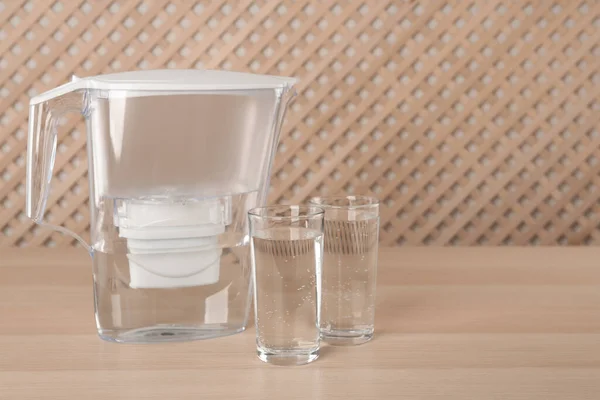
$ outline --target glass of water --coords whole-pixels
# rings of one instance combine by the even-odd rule
[[[321,339],[331,344],[348,345],[365,343],[373,337],[374,327],[379,221],[379,202],[376,198],[361,196],[348,196],[344,197],[318,197],[310,200],[311,205],[325,209],[324,234],[324,248],[322,282],[322,303],[320,319]]]
[[[255,313],[258,357],[263,361],[280,365],[299,365],[311,362],[318,358],[320,343],[319,318],[321,295],[321,269],[323,254],[323,222],[324,212],[321,208],[313,206],[289,206],[277,205],[249,210],[249,221],[251,240],[251,255],[253,271]]]

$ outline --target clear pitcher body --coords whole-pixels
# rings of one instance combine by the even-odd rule
[[[230,81],[226,73],[216,76],[223,84],[215,84],[215,76],[198,75],[217,71],[185,71],[187,82],[180,76],[164,84],[173,71],[157,71],[141,85],[133,79],[120,78],[110,85],[83,83],[87,86],[31,105],[28,171],[28,214],[41,223],[56,143],[55,119],[63,112],[80,109],[86,117],[88,141],[91,243],[88,248],[93,259],[94,301],[98,332],[103,339],[126,342],[141,342],[187,340],[227,335],[245,330],[252,294],[247,217],[248,209],[265,203],[271,165],[285,108],[292,93],[290,79],[271,77],[272,82],[256,84],[255,76],[244,74],[248,83]]]

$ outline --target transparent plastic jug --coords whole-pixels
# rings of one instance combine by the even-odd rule
[[[188,340],[221,336],[243,331],[248,321],[251,291],[247,210],[265,203],[271,166],[285,109],[294,92],[295,79],[221,71],[179,70],[156,70],[120,73],[77,79],[31,99],[28,139],[27,182],[27,215],[38,223],[46,225],[43,220],[57,145],[57,120],[66,112],[80,112],[86,117],[90,196],[91,244],[63,227],[51,227],[76,237],[92,255],[95,313],[98,332],[103,339],[121,342],[143,342]]]

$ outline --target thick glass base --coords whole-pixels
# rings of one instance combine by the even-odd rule
[[[315,361],[319,356],[319,350],[318,348],[308,352],[304,350],[275,350],[269,351],[259,348],[257,351],[258,358],[262,361],[270,364],[284,366],[304,365]]]
[[[242,327],[233,329],[231,328],[222,328],[200,327],[177,325],[157,325],[157,326],[128,330],[115,330],[105,331],[99,330],[98,334],[102,340],[121,343],[152,343],[175,342],[199,340],[221,337],[243,332],[246,328]]]
[[[373,330],[371,329],[366,331],[364,330],[337,330],[321,331],[321,340],[322,340],[331,345],[346,346],[355,345],[359,345],[365,343],[369,341],[373,338]]]

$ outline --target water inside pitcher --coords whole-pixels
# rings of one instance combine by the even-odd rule
[[[144,342],[186,340],[223,336],[244,330],[247,324],[252,291],[251,280],[247,210],[265,204],[272,161],[287,103],[293,96],[295,79],[219,71],[160,70],[122,73],[79,79],[33,98],[30,105],[27,177],[27,215],[42,225],[57,144],[57,119],[66,112],[79,111],[86,117],[88,146],[90,203],[90,245],[64,227],[52,227],[77,237],[91,254],[93,262],[95,316],[99,335],[104,339],[121,342]]]

